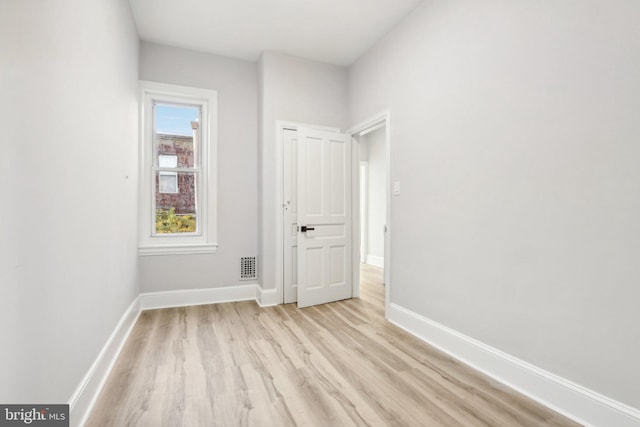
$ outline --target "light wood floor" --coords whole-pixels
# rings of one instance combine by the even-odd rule
[[[292,304],[260,309],[253,301],[145,311],[134,328],[90,417],[87,426],[353,426],[572,426],[576,424],[454,360],[384,320],[384,291],[380,269],[364,266],[361,298],[299,310]]]

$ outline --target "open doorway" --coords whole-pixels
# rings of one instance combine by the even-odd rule
[[[282,290],[282,303],[296,302],[299,308],[351,298],[353,294],[354,280],[353,246],[355,241],[352,230],[354,225],[353,200],[353,145],[351,135],[341,133],[336,129],[282,122],[278,122],[278,138],[283,142],[280,146],[282,157],[278,169],[283,172],[277,179],[281,191],[277,192],[282,210],[278,216],[277,233],[282,232],[280,259],[276,267],[276,276]]]
[[[358,151],[360,166],[360,253],[360,293],[361,297],[384,307],[384,299],[378,300],[376,296],[384,296],[384,246],[386,223],[386,156],[385,149],[386,127],[382,126],[362,132],[358,137]]]
[[[388,313],[391,285],[390,276],[390,244],[391,228],[389,224],[390,212],[390,120],[388,112],[384,112],[351,128],[347,133],[350,137],[350,155],[343,160],[353,166],[341,176],[350,177],[350,191],[344,193],[343,200],[348,201],[351,220],[345,230],[345,236],[351,236],[346,254],[351,254],[350,267],[343,270],[351,279],[349,285],[352,289],[350,297],[360,297],[360,271],[361,257],[365,262],[376,263],[383,266],[379,271],[384,273],[383,279],[384,311]],[[299,234],[315,228],[313,224],[304,231],[297,224],[298,218],[287,220],[287,215],[295,204],[291,197],[285,197],[287,184],[294,175],[286,173],[288,164],[292,166],[289,170],[293,172],[293,156],[287,155],[289,151],[287,141],[297,140],[297,131],[305,128],[339,134],[339,129],[277,121],[277,139],[283,143],[277,145],[276,186],[275,190],[278,212],[276,226],[276,235],[283,237],[276,240],[276,260],[275,271],[278,300],[284,303],[297,301],[299,270],[293,267],[298,266],[299,260],[294,263],[298,249],[297,245]],[[384,191],[383,196],[386,201],[383,208],[378,207],[375,214],[379,214],[380,209],[384,210],[382,226],[384,247],[382,255],[374,253],[367,254],[361,247],[361,241],[360,218],[359,184],[360,180],[360,139],[367,145],[368,135],[380,130],[380,133],[371,137],[384,135]],[[365,248],[369,249],[371,243],[365,243]],[[292,190],[296,185],[291,187],[293,194],[298,192]],[[343,274],[337,274],[336,277],[343,277]],[[293,240],[294,230],[297,237]],[[284,291],[290,287],[291,292]],[[371,209],[367,215],[371,217]],[[313,237],[313,233],[305,235]]]
[[[361,287],[380,286],[384,286],[384,300],[385,312],[390,300],[390,238],[389,218],[390,214],[390,169],[389,112],[384,112],[353,128],[349,132],[356,143],[354,155],[356,159],[357,181],[357,191],[358,197],[354,199],[354,211],[359,213],[355,218],[358,222],[358,245],[353,245],[358,248],[357,264],[354,258],[354,265],[360,265],[359,274],[353,294],[358,297],[361,293]]]
[[[385,147],[386,127],[384,126],[359,135],[359,141],[360,183],[361,263],[381,269],[384,269],[384,246],[386,223],[386,158]]]

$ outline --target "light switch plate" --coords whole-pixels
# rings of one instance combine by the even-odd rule
[[[400,182],[398,181],[394,181],[393,184],[393,194],[396,195],[400,195]]]

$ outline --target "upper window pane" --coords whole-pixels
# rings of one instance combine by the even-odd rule
[[[185,105],[162,103],[154,103],[154,149],[156,166],[161,167],[195,168],[199,167],[200,116],[201,116],[200,106]],[[171,155],[177,160],[175,165],[168,165]]]

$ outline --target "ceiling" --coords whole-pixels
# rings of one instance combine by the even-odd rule
[[[263,51],[275,51],[318,61],[345,66],[352,63],[414,8],[422,0],[130,0],[141,40],[247,60],[256,61]]]

